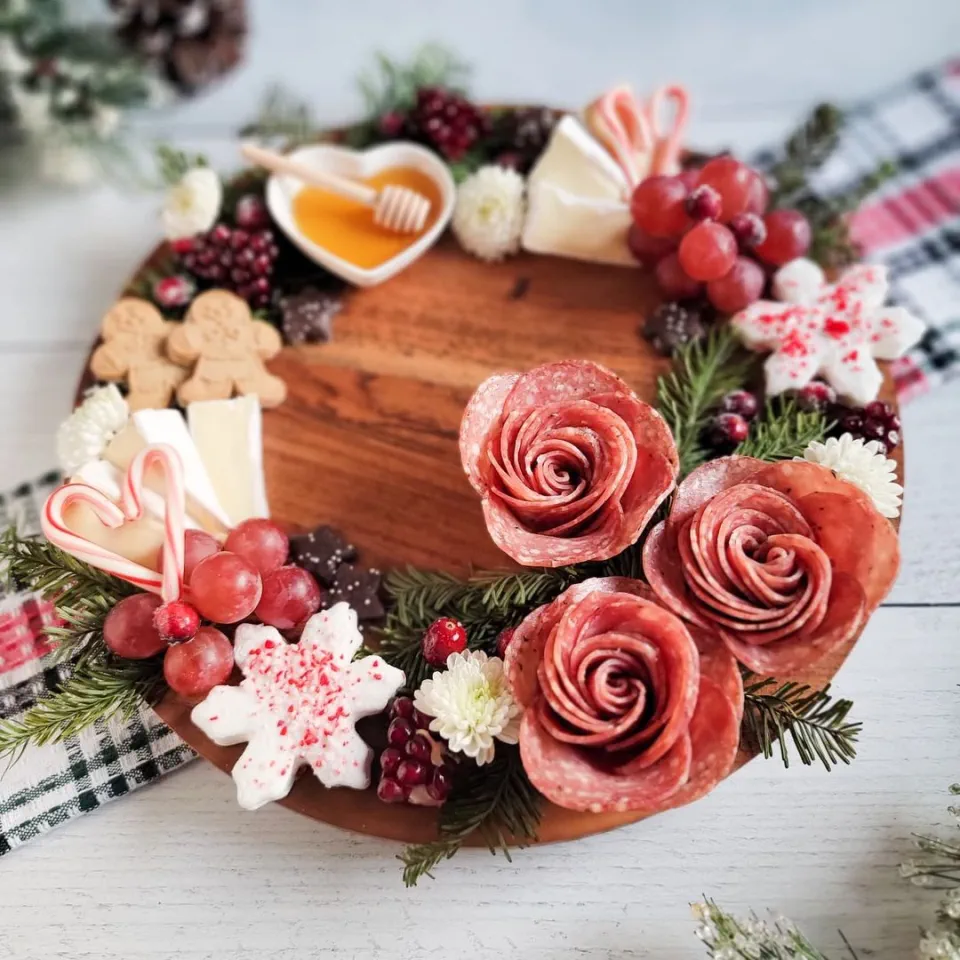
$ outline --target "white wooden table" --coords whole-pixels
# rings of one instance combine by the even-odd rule
[[[858,760],[834,773],[756,761],[700,804],[609,835],[517,853],[513,866],[476,850],[462,854],[414,891],[400,884],[395,845],[339,832],[276,808],[250,815],[236,809],[231,782],[202,762],[28,845],[0,861],[0,958],[298,960],[324,957],[522,957],[526,960],[701,956],[686,906],[705,892],[730,908],[774,909],[795,918],[826,949],[840,956],[839,926],[866,957],[903,958],[917,944],[917,926],[932,919],[934,898],[899,881],[895,865],[909,853],[909,834],[946,819],[946,786],[960,777],[957,760],[960,668],[960,547],[954,478],[960,473],[960,383],[912,404],[904,413],[908,477],[902,577],[837,680],[840,692],[855,699],[864,731]],[[376,47],[403,54],[427,38],[452,43],[477,64],[475,91],[480,97],[577,104],[619,78],[643,88],[666,79],[685,79],[698,99],[693,141],[747,150],[780,135],[814,98],[860,97],[949,55],[960,33],[960,8],[950,0],[911,0],[908,17],[900,0],[827,0],[787,5],[687,0],[685,4],[543,0],[403,4],[358,0],[342,7],[303,0],[259,0],[249,63],[233,80],[205,99],[151,121],[147,128],[233,162],[232,131],[250,114],[268,80],[279,79],[310,97],[325,121],[346,119],[360,108],[351,81]],[[0,395],[4,418],[0,489],[52,466],[52,432],[69,407],[74,385],[99,317],[139,257],[156,240],[155,198],[101,191],[76,196],[6,191],[0,199]]]

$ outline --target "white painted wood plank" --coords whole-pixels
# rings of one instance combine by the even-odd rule
[[[400,884],[395,844],[348,835],[274,808],[247,815],[235,807],[230,779],[200,763],[13,853],[0,868],[0,923],[9,957],[146,960],[228,957],[244,960],[343,957],[524,957],[533,960],[566,960],[581,957],[701,957],[686,904],[706,892],[730,908],[776,909],[793,917],[833,955],[841,956],[836,930],[842,928],[865,957],[900,960],[915,946],[917,926],[931,918],[935,898],[900,881],[895,866],[910,853],[909,834],[945,821],[946,788],[957,776],[955,757],[960,616],[958,610],[882,610],[838,680],[838,691],[854,698],[865,726],[858,760],[834,773],[758,760],[695,806],[599,838],[518,852],[513,866],[477,850],[462,854],[412,892]]]

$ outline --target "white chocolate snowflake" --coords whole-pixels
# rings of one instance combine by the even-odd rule
[[[297,643],[287,643],[274,627],[246,624],[237,627],[235,638],[235,659],[245,678],[238,686],[217,686],[190,714],[195,725],[218,745],[248,744],[232,770],[240,806],[252,810],[288,795],[300,766],[307,764],[325,787],[368,788],[372,752],[353,727],[358,719],[381,712],[405,681],[404,673],[375,656],[352,660],[362,641],[355,612],[344,602],[309,618]]]
[[[903,308],[884,306],[888,291],[887,268],[877,265],[856,265],[847,270],[835,284],[826,284],[822,271],[812,262],[801,258],[783,266],[773,278],[773,290],[784,302],[758,301],[731,317],[733,329],[750,349],[772,351],[765,364],[766,392],[771,395],[803,387],[818,375],[824,377],[843,398],[859,405],[875,400],[883,379],[875,359],[891,360],[899,357],[923,335],[924,323]]]

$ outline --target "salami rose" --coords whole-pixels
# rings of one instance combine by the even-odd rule
[[[689,622],[714,631],[743,665],[760,674],[783,674],[799,670],[849,642],[891,588],[899,568],[899,544],[895,531],[864,492],[817,464],[800,461],[771,463],[735,456],[711,461],[691,473],[678,487],[669,517],[650,532],[643,550],[644,573],[661,602]]]
[[[583,581],[528,616],[516,630],[505,655],[505,673],[513,695],[524,709],[519,738],[522,763],[533,785],[554,803],[573,810],[655,812],[692,801],[708,792],[730,771],[738,749],[744,690],[735,660],[711,634],[688,627],[660,604],[644,583],[615,577]]]
[[[585,360],[546,364],[527,373],[493,376],[480,385],[466,407],[460,430],[461,460],[471,483],[481,496],[485,521],[493,541],[520,564],[549,567],[610,558],[635,542],[655,510],[674,487],[678,470],[677,450],[664,418],[634,395],[625,382],[603,367]]]

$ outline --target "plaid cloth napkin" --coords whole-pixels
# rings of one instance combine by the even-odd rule
[[[0,760],[0,856],[37,835],[135,789],[190,761],[195,755],[149,708],[142,708],[128,722],[104,721],[61,743],[29,748],[17,762],[5,769]],[[52,606],[30,592],[0,598],[0,718],[16,719],[40,698],[54,690],[70,674],[69,664],[52,664],[44,628],[56,622]],[[0,496],[0,530],[14,525],[24,535],[39,534],[39,511],[46,496],[61,480],[55,472]]]
[[[891,301],[905,307],[925,321],[929,327],[920,342],[892,366],[900,400],[908,400],[935,387],[957,373],[960,347],[960,60],[956,60],[920,73],[874,98],[851,107],[838,149],[812,179],[811,188],[823,197],[843,192],[886,159],[896,163],[899,173],[863,205],[852,220],[852,234],[862,245],[867,259],[888,264],[891,284]]]
[[[900,400],[906,400],[950,378],[958,369],[960,345],[960,60],[917,75],[848,112],[848,123],[838,150],[812,180],[812,188],[825,197],[843,191],[886,158],[898,163],[899,173],[855,215],[853,230],[869,258],[889,264],[892,299],[924,319],[929,327],[921,342],[894,366]],[[147,708],[126,723],[100,723],[65,743],[30,750],[0,777],[0,855],[57,825],[127,793],[188,762],[196,755]],[[53,620],[53,610],[33,594],[0,598],[0,718],[18,716],[68,675],[69,665],[52,666],[45,657],[49,646],[42,629]],[[39,533],[39,507],[60,478],[51,473],[0,498],[0,530],[14,523],[24,533]]]

